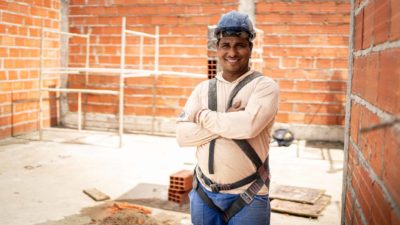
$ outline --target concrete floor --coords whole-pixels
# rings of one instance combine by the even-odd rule
[[[106,133],[86,131],[80,132],[69,129],[52,128],[44,132],[44,141],[38,141],[38,136],[34,133],[0,141],[0,198],[2,205],[0,212],[0,225],[33,225],[53,221],[61,220],[80,213],[81,209],[101,204],[92,200],[82,192],[83,189],[96,188],[114,199],[126,196],[138,187],[148,184],[167,187],[169,182],[169,175],[181,169],[191,169],[195,166],[194,148],[179,148],[174,138],[166,137],[126,134],[124,138],[124,148],[118,148],[118,136],[112,133]],[[323,215],[316,219],[311,219],[277,213],[272,213],[271,225],[303,225],[335,225],[340,223],[340,208],[342,181],[343,153],[339,146],[320,145],[303,141],[299,141],[288,147],[271,147],[270,161],[273,184],[282,184],[322,189],[326,189],[326,194],[333,196],[331,202],[323,211]],[[167,198],[167,191],[153,191],[153,197]],[[152,195],[152,191],[148,189],[148,193],[140,192],[137,196]],[[181,223],[188,224],[189,218]]]

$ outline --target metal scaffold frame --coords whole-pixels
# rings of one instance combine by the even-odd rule
[[[250,58],[251,68],[260,72],[264,71],[263,70],[263,61],[264,63],[263,56],[263,48],[264,32],[261,30],[257,28],[255,28],[256,33],[256,37],[253,42],[252,57]]]
[[[205,74],[190,73],[186,72],[164,71],[159,71],[159,27],[157,26],[154,35],[146,33],[130,30],[126,28],[126,18],[122,17],[121,40],[120,68],[91,68],[89,63],[90,47],[90,32],[87,34],[81,34],[65,32],[44,28],[44,24],[42,20],[41,32],[40,55],[39,88],[39,137],[41,141],[43,138],[43,91],[51,92],[78,93],[78,119],[77,123],[78,127],[78,131],[82,131],[81,119],[82,107],[81,94],[98,94],[117,95],[119,104],[119,124],[118,128],[119,142],[119,146],[121,149],[123,142],[124,120],[124,84],[125,78],[138,77],[154,76],[153,95],[153,126],[152,130],[154,130],[155,96],[156,97],[155,87],[158,75],[162,74],[165,75],[180,76],[198,78],[206,78]],[[55,33],[62,35],[86,38],[86,46],[85,67],[75,67],[57,68],[45,69],[43,61],[44,55],[44,35],[46,32]],[[43,74],[80,74],[85,73],[85,87],[88,83],[88,79],[89,73],[96,73],[119,74],[119,91],[95,89],[54,88],[43,88]],[[126,35],[134,35],[140,37],[139,69],[126,69],[125,66]],[[143,53],[144,37],[154,38],[155,40],[154,70],[143,70]]]

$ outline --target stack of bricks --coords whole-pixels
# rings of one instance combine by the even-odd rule
[[[175,173],[171,175],[170,176],[170,182],[168,192],[168,200],[171,201],[175,202],[179,204],[184,204],[188,202],[189,201],[188,194],[192,188],[193,172],[189,170],[182,170],[180,171]]]

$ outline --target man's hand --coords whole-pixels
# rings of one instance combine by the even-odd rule
[[[241,102],[240,100],[236,102],[229,108],[228,109],[226,112],[234,112],[241,111],[245,109],[244,107],[241,107]]]

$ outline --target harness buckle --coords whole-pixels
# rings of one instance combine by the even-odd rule
[[[248,191],[246,191],[242,193],[241,192],[240,196],[246,203],[247,205],[251,203],[253,199],[253,197],[246,192]]]
[[[216,184],[214,183],[209,185],[212,190],[212,192],[219,193],[222,189],[223,191],[230,190],[231,190],[231,188],[230,184]]]

